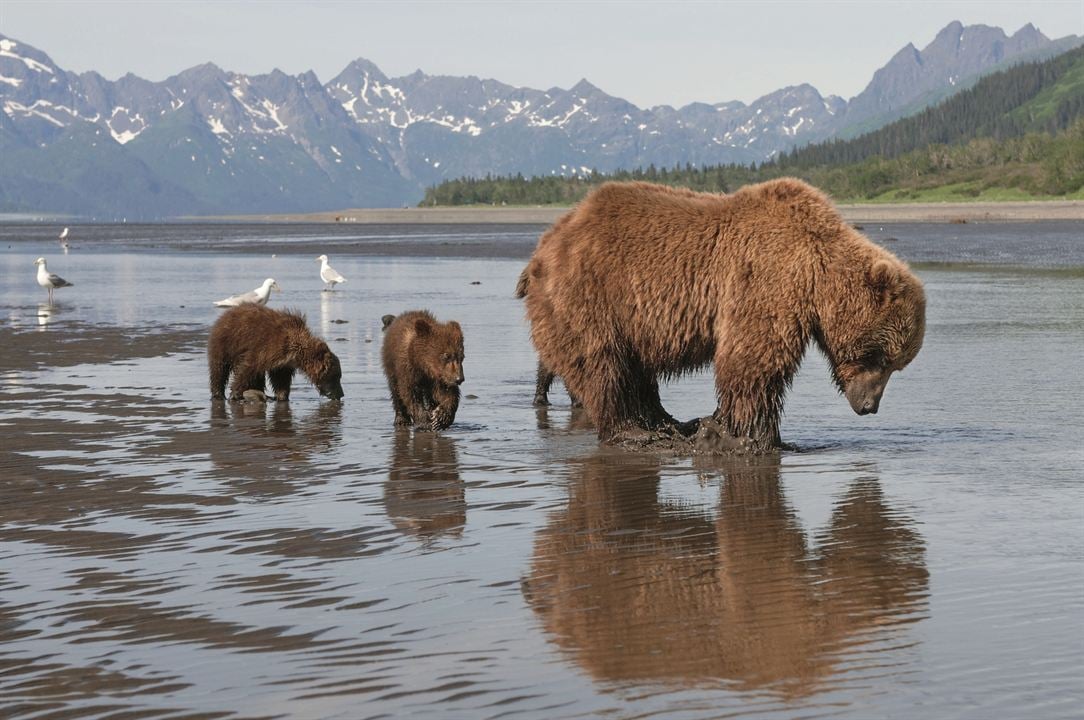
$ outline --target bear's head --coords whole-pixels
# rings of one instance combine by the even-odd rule
[[[345,396],[341,384],[341,366],[338,358],[322,340],[313,351],[309,368],[307,373],[321,395],[328,398],[338,400]]]
[[[415,320],[415,338],[413,344],[415,359],[424,371],[425,375],[435,383],[447,387],[457,387],[464,382],[463,366],[464,354],[463,332],[458,322],[438,323],[424,317],[420,317]]]
[[[901,263],[882,259],[876,261],[866,273],[867,291],[873,297],[869,315],[852,341],[836,355],[833,370],[836,383],[855,412],[860,415],[877,413],[885,387],[892,373],[901,370],[915,358],[923,343],[925,327],[925,295],[921,282]]]

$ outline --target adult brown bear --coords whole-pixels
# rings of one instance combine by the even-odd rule
[[[225,311],[213,326],[208,345],[209,380],[212,398],[224,398],[227,380],[232,375],[229,400],[240,400],[245,390],[252,389],[264,391],[265,377],[269,378],[276,400],[288,400],[294,372],[299,369],[309,378],[322,395],[334,399],[343,398],[340,362],[324,341],[310,333],[303,315],[293,311],[280,311],[254,304],[247,304]]]
[[[530,284],[525,298],[533,341],[543,364],[562,378],[571,392],[581,400],[604,441],[631,430],[688,429],[675,421],[660,404],[658,378],[671,378],[714,362],[718,405],[714,415],[725,431],[759,451],[781,446],[778,426],[785,394],[808,344],[813,340],[829,360],[835,382],[858,414],[875,413],[889,376],[907,365],[920,350],[925,330],[925,295],[921,284],[903,262],[847,225],[826,196],[800,180],[786,178],[746,187],[728,196],[693,193],[640,182],[604,184],[558,221],[541,238],[521,280]]]

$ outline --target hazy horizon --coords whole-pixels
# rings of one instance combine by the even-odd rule
[[[738,100],[747,103],[783,87],[808,83],[824,94],[852,98],[868,84],[874,72],[909,42],[922,49],[950,22],[999,27],[1010,36],[1030,22],[1050,39],[1084,34],[1084,3],[1078,1],[1012,2],[845,2],[605,3],[366,3],[318,2],[303,4],[168,2],[137,5],[112,1],[89,3],[7,0],[0,6],[0,32],[46,52],[61,68],[76,72],[95,71],[112,80],[129,73],[155,82],[206,62],[243,74],[266,74],[277,68],[293,76],[312,70],[325,84],[355,59],[366,58],[392,78],[420,70],[430,75],[474,76],[534,89],[569,88],[584,78],[608,93],[643,107]],[[755,68],[757,72],[717,72],[717,68]]]

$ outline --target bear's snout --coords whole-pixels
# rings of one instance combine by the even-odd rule
[[[880,398],[866,398],[857,412],[859,415],[876,414],[878,410]]]
[[[876,369],[872,370],[863,370],[848,383],[845,394],[854,412],[859,415],[876,414],[887,383],[892,371],[888,369]]]
[[[344,393],[340,384],[334,384],[336,385],[321,387],[320,389],[320,393],[327,398],[335,400],[339,400],[344,397]]]

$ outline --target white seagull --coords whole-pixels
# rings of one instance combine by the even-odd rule
[[[34,261],[38,267],[37,274],[37,281],[39,285],[48,290],[50,305],[53,301],[53,289],[72,286],[74,285],[55,274],[48,272],[46,260],[42,257],[40,257]]]
[[[60,244],[66,254],[70,249],[70,244],[66,240],[69,233],[69,228],[65,227],[61,233],[58,238],[60,242]]]
[[[328,264],[328,258],[325,254],[315,258],[321,262],[320,276],[322,280],[327,286],[324,290],[333,290],[335,285],[347,281],[345,278]]]
[[[267,278],[260,287],[248,292],[232,296],[222,300],[214,302],[214,305],[220,307],[233,307],[248,304],[253,304],[266,305],[272,290],[281,292],[281,289],[273,278]]]

